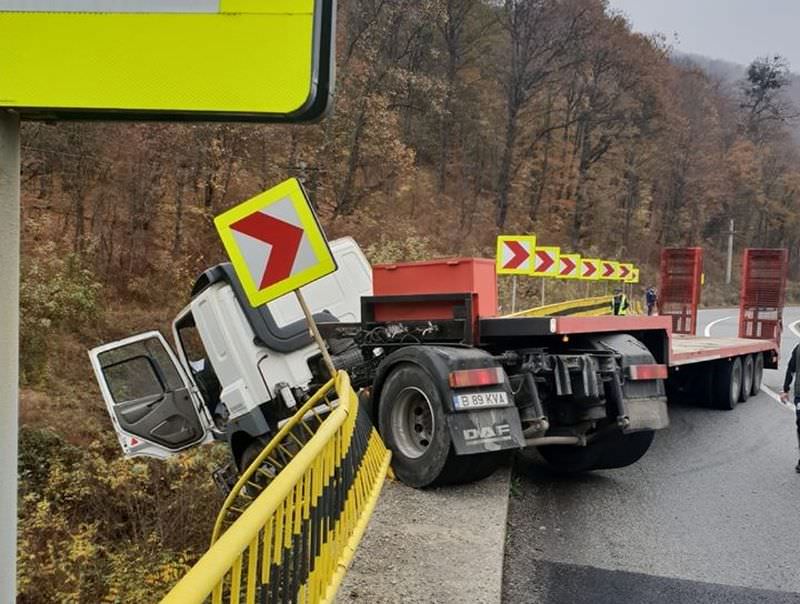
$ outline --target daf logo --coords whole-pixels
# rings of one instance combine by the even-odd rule
[[[511,432],[511,426],[508,424],[501,424],[499,425],[467,429],[463,430],[464,439],[468,441],[494,439],[503,439],[510,438]]]

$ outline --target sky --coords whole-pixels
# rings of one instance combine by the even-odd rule
[[[634,30],[645,33],[659,32],[667,35],[668,42],[677,50],[683,52],[701,54],[713,59],[720,59],[746,65],[759,56],[779,54],[788,59],[794,72],[800,72],[800,0],[610,0],[611,7],[625,13],[632,23]]]

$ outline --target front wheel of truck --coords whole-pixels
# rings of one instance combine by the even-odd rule
[[[467,483],[484,478],[491,474],[503,459],[503,455],[490,453],[464,456],[456,456],[453,447],[439,390],[430,375],[421,367],[412,363],[402,363],[392,369],[381,391],[378,408],[378,424],[380,433],[388,448],[392,450],[392,465],[399,479],[409,486],[420,488],[451,484]]]
[[[631,465],[639,460],[646,453],[653,441],[655,432],[650,430],[628,434],[618,433],[589,444],[585,447],[557,445],[539,447],[538,451],[552,469],[559,473],[572,474],[594,470],[622,468]]]

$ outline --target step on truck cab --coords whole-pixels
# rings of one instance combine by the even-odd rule
[[[92,349],[89,354],[100,389],[124,454],[129,457],[148,456],[163,459],[196,445],[219,440],[228,441],[237,468],[242,469],[287,417],[291,416],[314,386],[327,381],[319,351],[310,334],[300,306],[291,294],[255,309],[249,305],[239,281],[229,264],[222,264],[205,271],[193,286],[190,303],[177,315],[172,324],[172,346],[159,331],[151,331]],[[340,269],[302,289],[316,320],[325,322],[360,321],[361,297],[372,293],[371,268],[357,244],[348,237],[331,242],[331,249]],[[338,343],[330,343],[335,356]]]

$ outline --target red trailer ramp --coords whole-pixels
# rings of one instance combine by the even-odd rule
[[[740,304],[739,338],[775,340],[778,344],[781,338],[783,309],[785,301],[788,258],[788,251],[784,249],[746,249],[743,259]]]
[[[673,333],[691,335],[696,334],[697,318],[697,311],[700,299],[703,264],[703,249],[698,247],[691,248],[667,248],[662,250],[661,261],[661,277],[659,297],[659,311],[661,315],[670,316],[673,322]]]

